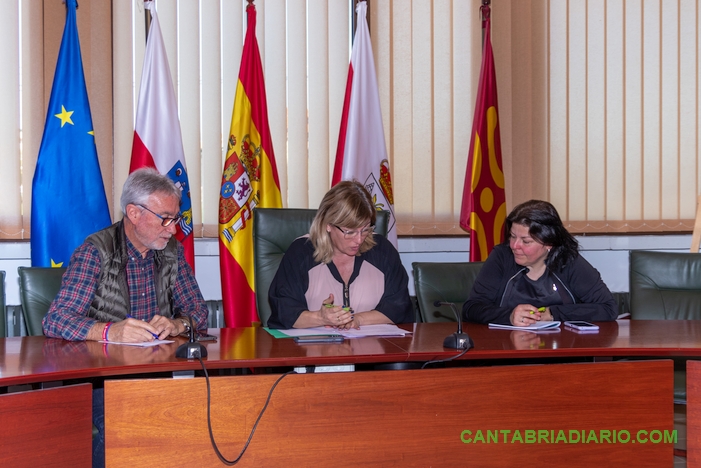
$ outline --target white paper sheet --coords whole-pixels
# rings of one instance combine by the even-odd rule
[[[105,341],[101,340],[98,342],[103,343],[110,344],[123,345],[141,347],[149,347],[156,346],[162,344],[166,344],[175,342],[172,340],[156,340],[148,342],[127,342]]]
[[[324,335],[341,335],[347,338],[355,338],[371,336],[402,336],[409,335],[412,333],[404,330],[393,324],[379,324],[375,325],[364,325],[357,329],[341,330],[333,328],[320,327],[301,329],[296,329],[276,330],[290,337]]]
[[[516,330],[521,331],[527,331],[538,332],[538,331],[554,329],[559,327],[561,323],[560,321],[543,321],[539,322],[536,322],[528,326],[517,326],[489,323],[489,328],[500,329]]]

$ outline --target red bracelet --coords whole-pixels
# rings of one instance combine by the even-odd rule
[[[112,322],[108,322],[104,329],[103,328],[102,339],[104,341],[109,341],[108,338],[108,331],[112,324]]]

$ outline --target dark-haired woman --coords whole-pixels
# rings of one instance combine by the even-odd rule
[[[480,323],[494,323],[518,326],[527,326],[539,321],[564,321],[568,320],[611,321],[617,318],[617,305],[611,293],[602,280],[598,271],[579,254],[577,241],[565,228],[554,206],[546,201],[532,200],[516,206],[506,219],[505,234],[506,241],[493,249],[475,281],[469,298],[464,305],[463,314],[468,321]]]

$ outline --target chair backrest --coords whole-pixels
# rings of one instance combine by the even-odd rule
[[[254,267],[257,310],[262,326],[267,326],[267,321],[271,314],[268,298],[268,291],[284,254],[294,240],[308,233],[317,210],[313,209],[257,208],[253,210]],[[375,233],[386,236],[389,218],[389,213],[385,211],[377,211]]]
[[[701,319],[701,253],[637,251],[630,251],[630,307],[631,319],[676,319],[680,320]]]
[[[6,310],[5,287],[5,271],[0,271],[0,338],[6,338],[6,325],[7,321]]]
[[[42,327],[42,320],[47,313],[52,302],[60,288],[63,274],[67,268],[29,267],[18,267],[19,278],[20,282],[20,297],[23,315],[28,335],[32,336],[43,334]]]
[[[412,264],[416,294],[422,322],[439,322],[456,321],[455,317],[449,306],[434,306],[435,301],[452,302],[457,306],[458,313],[462,313],[462,306],[468,298],[474,282],[484,262],[464,262],[458,263],[436,262],[413,262]]]
[[[696,213],[695,222],[692,233],[692,239],[690,251],[692,253],[698,253],[701,243],[701,195],[697,196]]]

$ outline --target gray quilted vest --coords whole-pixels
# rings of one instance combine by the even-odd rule
[[[101,259],[101,270],[99,284],[87,316],[102,322],[114,322],[124,320],[130,313],[130,304],[126,268],[128,260],[126,240],[122,220],[110,226],[89,236],[86,241],[98,249]],[[173,236],[162,251],[154,251],[154,261],[155,265],[154,280],[160,316],[172,317],[172,287],[175,283],[178,271],[177,248],[177,241]]]

